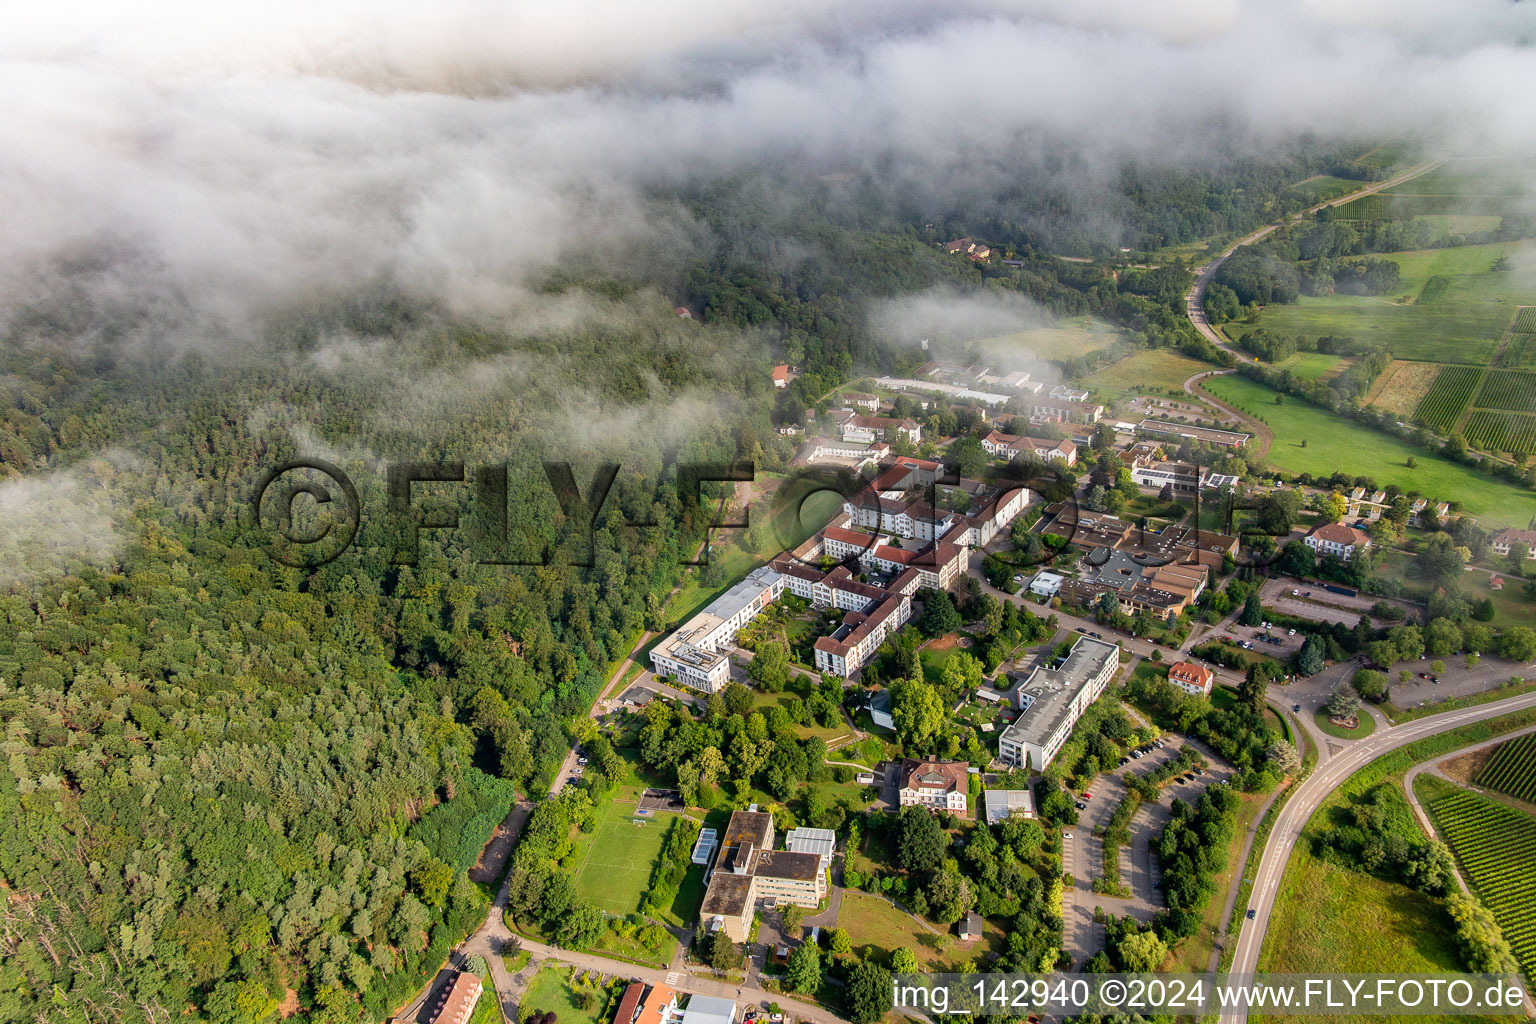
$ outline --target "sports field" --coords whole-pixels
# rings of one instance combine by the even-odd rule
[[[1397,358],[1435,362],[1488,363],[1513,322],[1517,306],[1532,300],[1527,280],[1510,271],[1491,269],[1502,256],[1515,263],[1536,253],[1532,242],[1522,242],[1421,250],[1387,255],[1401,267],[1402,281],[1393,294],[1384,296],[1302,296],[1296,303],[1267,305],[1259,316],[1259,325],[1281,334],[1309,336],[1342,335],[1385,344]]]
[[[590,841],[575,880],[577,896],[611,914],[624,915],[637,912],[667,834],[675,815],[665,812],[654,812],[640,825],[635,824],[636,805],[633,801],[615,800],[609,806]]]
[[[1482,526],[1524,526],[1536,511],[1536,494],[1484,476],[1471,469],[1430,454],[1406,442],[1365,427],[1289,396],[1281,406],[1274,405],[1275,391],[1233,373],[1207,380],[1204,386],[1217,397],[1265,421],[1276,435],[1266,459],[1281,470],[1327,476],[1336,471],[1373,478],[1380,487],[1392,484],[1436,500],[1460,499],[1466,512],[1478,518]],[[1417,466],[1410,470],[1405,463],[1412,456]]]

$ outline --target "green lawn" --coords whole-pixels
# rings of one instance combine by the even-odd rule
[[[711,560],[719,560],[725,564],[725,581],[716,587],[704,587],[701,581],[704,565],[689,568],[682,584],[665,606],[664,613],[669,630],[682,623],[741,579],[754,568],[767,560],[744,548],[738,530],[719,530],[712,537],[714,546],[709,556]],[[665,631],[649,645],[653,646],[665,635]],[[643,654],[648,658],[649,648]]]
[[[655,813],[643,826],[634,823],[635,802],[616,799],[609,804],[588,844],[577,871],[576,895],[615,916],[637,912],[665,838],[675,816],[664,812]]]
[[[836,926],[849,931],[854,950],[862,955],[866,946],[873,946],[883,963],[896,948],[906,946],[916,953],[921,969],[938,971],[957,966],[959,961],[967,960],[991,947],[981,942],[959,943],[952,929],[932,925],[932,931],[884,899],[858,891],[847,891],[844,896]],[[994,938],[994,926],[988,926],[988,939]]]
[[[1141,393],[1152,387],[1171,392],[1181,391],[1184,381],[1193,375],[1214,368],[1210,365],[1167,349],[1141,350],[1124,359],[1096,371],[1083,380],[1083,384],[1095,392],[1100,399],[1113,402],[1124,395]]]
[[[572,986],[569,979],[575,968],[550,964],[541,968],[529,984],[520,1005],[529,1007],[538,1012],[553,1011],[559,1024],[603,1024],[606,1020],[607,999],[605,991],[593,985],[580,986],[592,995],[591,1009],[582,1010],[577,1004],[577,989]]]
[[[1336,471],[1373,478],[1380,487],[1395,484],[1406,491],[1416,491],[1435,500],[1461,499],[1464,509],[1484,526],[1524,526],[1536,511],[1536,501],[1529,492],[1489,478],[1469,468],[1429,454],[1401,440],[1360,425],[1287,395],[1282,406],[1274,405],[1275,391],[1233,373],[1203,382],[1210,393],[1265,421],[1276,435],[1266,459],[1281,470],[1326,476]],[[1405,463],[1409,457],[1416,459],[1416,467],[1410,470]]]
[[[1258,325],[1281,334],[1310,336],[1347,335],[1366,341],[1381,341],[1400,359],[1466,363],[1488,363],[1513,319],[1516,305],[1532,301],[1530,289],[1514,271],[1491,271],[1492,264],[1502,256],[1516,263],[1536,249],[1532,243],[1495,243],[1388,254],[1402,268],[1401,284],[1390,296],[1302,296],[1296,303],[1267,305],[1259,315]],[[1443,278],[1445,287],[1431,303],[1417,301],[1431,277]],[[1235,324],[1226,333],[1238,337],[1248,328]]]
[[[1296,377],[1311,380],[1323,378],[1334,372],[1344,360],[1341,356],[1314,352],[1299,352],[1273,365],[1276,369],[1288,371]]]
[[[1376,720],[1362,708],[1357,716],[1359,724],[1354,730],[1333,724],[1325,710],[1320,709],[1313,712],[1314,723],[1321,731],[1330,736],[1346,739],[1359,739],[1368,736],[1375,730]]]
[[[1285,873],[1258,962],[1260,972],[1305,973],[1414,973],[1432,975],[1466,970],[1453,938],[1455,926],[1439,902],[1404,886],[1312,858],[1306,841],[1299,844]],[[1415,1017],[1360,1016],[1330,1018],[1335,1021],[1421,1021]],[[1265,1021],[1289,1020],[1293,1018],[1264,1016]]]

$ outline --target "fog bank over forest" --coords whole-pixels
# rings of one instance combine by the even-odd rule
[[[1506,3],[1277,3],[1195,0],[1145,4],[974,1],[935,12],[912,3],[839,5],[672,2],[638,7],[590,2],[530,11],[473,2],[199,5],[161,0],[131,6],[68,1],[0,14],[0,75],[14,104],[0,131],[0,213],[12,227],[0,242],[0,287],[13,297],[9,327],[29,333],[44,309],[51,334],[85,341],[106,334],[159,338],[213,351],[257,337],[274,316],[295,305],[382,289],[460,316],[490,320],[573,317],[571,297],[552,308],[541,282],[570,259],[599,269],[632,266],[637,255],[709,246],[694,220],[669,198],[677,188],[752,171],[795,191],[820,174],[854,179],[847,195],[920,211],[959,201],[981,205],[1024,175],[1078,197],[1072,214],[1112,240],[1118,231],[1113,207],[1094,202],[1129,162],[1177,170],[1314,139],[1415,137],[1427,152],[1520,153],[1536,142],[1525,102],[1536,84],[1529,48],[1536,7]]]

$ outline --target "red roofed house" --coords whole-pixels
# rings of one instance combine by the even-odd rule
[[[677,993],[665,984],[657,984],[647,992],[642,1002],[635,1024],[674,1024],[677,1017]]]
[[[680,318],[691,319],[691,312],[686,306],[678,306],[674,308],[674,314]]]
[[[428,1019],[430,1024],[466,1024],[481,993],[482,985],[479,977],[472,973],[460,972],[451,985],[440,993]]]
[[[786,388],[789,380],[789,366],[786,364],[781,364],[773,367],[771,376],[775,388],[781,389]]]
[[[639,1011],[640,1001],[645,989],[644,983],[637,981],[630,983],[625,989],[612,1024],[633,1024],[635,1018]]]
[[[1198,696],[1210,696],[1214,681],[1214,673],[1210,668],[1185,661],[1179,661],[1169,666],[1168,681],[1173,685],[1185,691]]]
[[[899,803],[902,807],[915,805],[961,812],[966,810],[969,785],[969,764],[961,761],[941,761],[931,755],[924,760],[906,759],[901,764],[899,778]]]
[[[1304,542],[1320,555],[1333,555],[1347,561],[1351,558],[1357,549],[1363,550],[1371,544],[1366,532],[1356,527],[1338,523],[1331,523],[1317,526],[1304,538]]]

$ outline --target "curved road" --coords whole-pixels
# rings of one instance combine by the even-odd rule
[[[1429,736],[1527,708],[1536,708],[1536,692],[1459,711],[1448,712],[1378,731],[1321,764],[1298,788],[1279,814],[1257,870],[1249,905],[1256,913],[1252,922],[1244,922],[1230,973],[1238,975],[1255,974],[1261,946],[1284,871],[1306,825],[1326,797],[1356,771],[1383,754]],[[1224,1020],[1238,1022],[1247,1020],[1245,1010],[1222,1015]]]
[[[1399,174],[1346,195],[1319,203],[1282,221],[1261,228],[1233,242],[1205,267],[1198,268],[1196,280],[1186,298],[1186,311],[1189,319],[1198,332],[1219,348],[1231,354],[1241,362],[1258,365],[1257,361],[1241,352],[1209,323],[1203,305],[1204,292],[1220,266],[1239,248],[1264,238],[1285,224],[1294,222],[1325,207],[1338,207],[1413,179],[1441,166],[1448,158],[1440,158],[1417,165]]]

